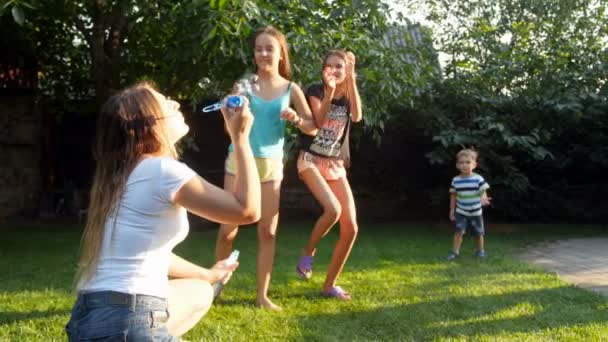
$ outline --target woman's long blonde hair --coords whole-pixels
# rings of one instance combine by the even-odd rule
[[[90,201],[85,229],[81,241],[80,257],[76,277],[76,288],[90,280],[93,275],[97,265],[105,232],[106,222],[116,215],[129,175],[145,154],[162,154],[177,157],[175,147],[169,141],[163,120],[157,120],[164,116],[163,107],[154,93],[155,89],[149,83],[140,83],[123,90],[109,98],[102,108],[97,122],[95,146],[93,152],[96,163],[94,178],[90,194]]]

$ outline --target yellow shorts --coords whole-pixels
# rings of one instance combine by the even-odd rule
[[[254,157],[259,177],[261,183],[272,181],[281,181],[283,178],[283,164],[281,159],[262,158]],[[227,174],[235,175],[236,171],[236,163],[234,153],[230,152],[226,160],[225,165],[225,170]]]

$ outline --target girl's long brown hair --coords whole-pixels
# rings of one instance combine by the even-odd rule
[[[344,162],[345,167],[350,167],[350,153],[349,138],[350,124],[348,124],[345,132],[346,136],[344,143],[340,152],[340,157]],[[346,65],[348,62],[347,55],[347,51],[343,49],[333,49],[328,51],[324,57],[321,71],[322,74],[327,64],[328,59],[332,56],[336,56],[344,60]],[[351,98],[353,91],[347,82],[345,85],[346,79],[342,84],[338,85],[343,90],[343,95],[347,101]],[[325,88],[325,81],[323,76],[322,79],[323,85]]]
[[[345,61],[345,66],[346,68],[346,63],[348,63],[347,55],[347,51],[343,49],[332,49],[327,52],[323,59],[322,68],[321,72],[323,73],[323,71],[325,68],[327,64],[328,59],[333,56],[337,56]],[[348,99],[352,91],[348,85],[349,84],[342,84],[338,85],[343,91],[343,95]],[[325,82],[323,77],[322,78],[324,87],[325,86],[324,82]]]
[[[289,57],[289,51],[287,42],[285,37],[283,33],[274,27],[269,25],[264,27],[257,30],[254,37],[254,49],[255,47],[255,39],[262,34],[267,34],[273,37],[278,41],[280,48],[280,55],[282,58],[279,62],[279,74],[284,78],[290,80],[291,78],[291,67]]]
[[[92,277],[98,262],[107,222],[116,214],[129,175],[144,155],[161,153],[176,157],[175,148],[169,141],[163,120],[156,120],[164,116],[163,107],[154,93],[154,89],[149,83],[141,83],[125,89],[109,98],[102,108],[97,123],[95,144],[93,153],[96,161],[96,168],[90,195],[90,202],[85,229],[81,241],[81,251],[76,278],[77,288]]]

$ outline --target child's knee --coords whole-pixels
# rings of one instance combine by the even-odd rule
[[[230,243],[234,241],[235,240],[238,233],[238,227],[226,226],[222,226],[219,231],[218,234],[218,239],[219,239],[223,242]]]
[[[259,233],[258,236],[261,243],[271,243],[276,241],[276,232],[265,231]]]
[[[324,212],[323,214],[329,218],[334,222],[338,221],[341,215],[342,211],[342,209],[339,203],[333,203],[324,207]]]
[[[340,234],[344,237],[348,239],[355,239],[358,234],[358,226],[356,223],[352,222],[346,222],[348,223],[341,224]]]
[[[258,224],[258,237],[261,242],[274,242],[276,239],[276,219],[272,219],[268,220],[261,220]]]

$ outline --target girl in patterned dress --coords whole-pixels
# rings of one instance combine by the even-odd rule
[[[345,166],[349,165],[350,158],[348,141],[351,122],[359,122],[362,118],[362,108],[356,82],[354,53],[342,50],[330,50],[324,58],[322,71],[323,83],[307,88],[306,96],[313,115],[314,122],[318,130],[315,136],[300,135],[300,149],[297,166],[300,177],[323,208],[323,212],[316,222],[296,269],[297,274],[306,281],[312,276],[312,266],[317,244],[338,221],[340,224],[340,235],[335,247],[322,292],[325,296],[346,300],[351,300],[350,294],[335,284],[350,253],[358,231],[354,199],[346,174]]]

